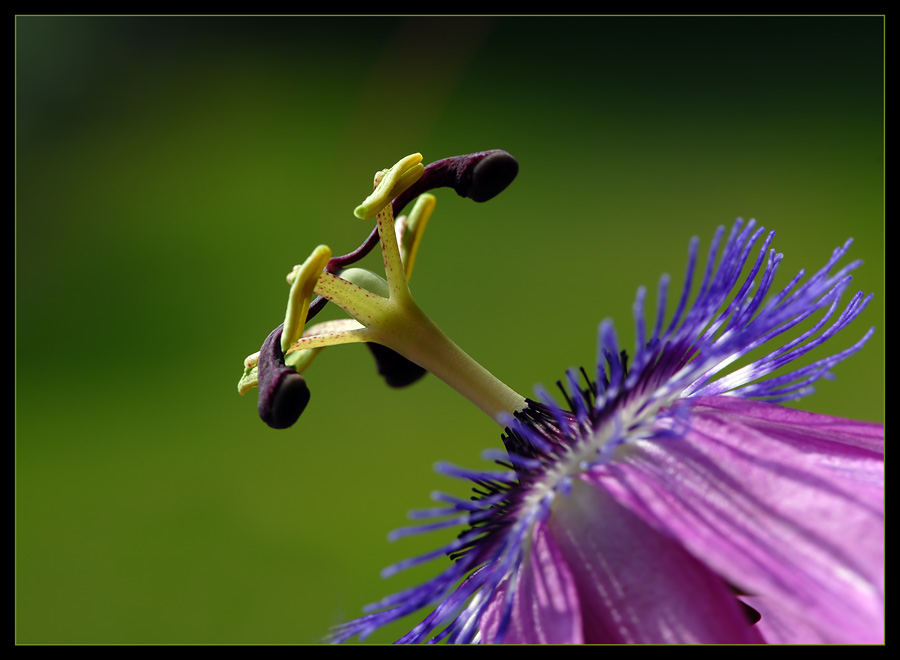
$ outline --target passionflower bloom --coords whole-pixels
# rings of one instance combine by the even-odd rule
[[[390,566],[386,575],[435,558],[444,564],[434,578],[370,605],[368,614],[333,630],[332,641],[363,638],[381,626],[422,610],[424,618],[398,641],[558,643],[880,643],[883,639],[883,426],[811,413],[778,405],[811,393],[813,383],[863,346],[873,329],[847,349],[798,367],[797,359],[826,342],[858,316],[871,297],[859,293],[843,299],[857,261],[840,267],[851,241],[835,250],[822,268],[807,278],[802,271],[778,292],[771,285],[783,257],[770,248],[773,237],[752,221],[718,229],[704,260],[697,239],[690,243],[686,281],[672,318],[667,319],[668,277],[660,280],[655,315],[645,316],[645,289],[639,289],[633,311],[637,335],[631,355],[622,349],[610,321],[600,323],[596,368],[567,371],[555,397],[539,387],[533,400],[511,390],[450,341],[413,302],[408,285],[418,244],[435,200],[426,190],[447,185],[479,202],[493,197],[513,180],[519,165],[503,151],[445,159],[423,168],[418,153],[375,175],[375,192],[355,210],[357,217],[376,220],[376,229],[356,252],[336,258],[322,245],[287,277],[291,287],[285,320],[247,360],[239,391],[259,385],[259,414],[271,427],[285,428],[294,424],[310,399],[303,373],[317,352],[337,343],[368,342],[388,384],[407,385],[428,371],[452,386],[500,424],[505,449],[486,452],[490,468],[470,470],[442,464],[439,473],[474,484],[470,500],[435,492],[435,507],[411,513],[417,524],[393,533],[392,538],[455,527],[462,531],[433,552]],[[350,266],[380,242],[386,277]],[[349,319],[305,326],[328,300],[348,311]],[[410,216],[393,217],[415,198]]]

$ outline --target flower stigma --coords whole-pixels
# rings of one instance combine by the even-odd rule
[[[526,406],[525,399],[500,381],[449,339],[419,307],[410,293],[409,282],[423,233],[435,206],[435,197],[425,191],[439,187],[453,187],[458,194],[483,203],[507,187],[518,172],[518,163],[501,149],[445,159],[423,166],[421,153],[407,156],[390,168],[375,173],[373,191],[353,212],[361,220],[375,221],[375,229],[356,251],[334,259],[328,246],[319,245],[302,265],[295,266],[287,277],[290,290],[284,323],[271,334],[259,352],[247,356],[237,390],[242,394],[259,386],[259,416],[273,428],[287,428],[296,422],[310,398],[302,375],[322,349],[338,344],[363,342],[370,346],[380,372],[391,387],[410,385],[428,371],[444,381],[499,423]],[[381,248],[384,276],[350,265],[362,259],[377,244]],[[350,318],[307,325],[327,301],[343,309]],[[416,200],[409,215],[394,218],[412,200]]]

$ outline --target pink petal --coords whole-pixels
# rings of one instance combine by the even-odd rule
[[[761,640],[743,613],[740,604],[725,583],[688,553],[677,541],[659,533],[615,501],[601,488],[576,480],[570,495],[558,497],[547,524],[574,578],[581,604],[585,639],[589,643],[755,643]]]
[[[685,437],[640,441],[625,449],[612,464],[592,475],[620,501],[649,524],[678,538],[691,553],[732,584],[750,594],[772,600],[773,608],[812,627],[826,641],[844,643],[874,643],[883,640],[883,456],[883,426],[834,418],[731,397],[703,397],[690,401],[691,419]]]
[[[806,621],[786,612],[772,599],[756,597],[742,597],[741,599],[760,614],[762,619],[755,625],[768,644],[818,644],[829,643],[826,638]]]
[[[534,527],[530,552],[524,559],[518,571],[496,590],[481,620],[480,630],[483,643],[491,643],[496,636],[502,619],[510,581],[515,582],[510,623],[502,641],[506,643],[532,644],[536,643],[573,644],[584,643],[580,607],[573,579],[544,523],[539,521]]]

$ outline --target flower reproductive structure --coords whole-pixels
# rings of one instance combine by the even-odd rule
[[[810,394],[817,379],[832,377],[831,368],[863,347],[874,328],[843,350],[798,367],[798,360],[856,320],[872,297],[859,292],[844,299],[858,261],[840,265],[852,243],[847,240],[809,277],[802,270],[780,291],[772,287],[782,256],[770,248],[775,234],[742,219],[717,230],[704,260],[696,238],[690,242],[685,283],[671,318],[666,318],[669,278],[660,279],[654,316],[645,314],[646,290],[639,288],[633,310],[637,336],[630,353],[621,346],[611,321],[600,322],[595,368],[571,370],[558,382],[559,396],[537,387],[534,398],[520,395],[476,362],[440,330],[414,301],[408,286],[424,229],[435,207],[434,189],[445,187],[481,203],[504,191],[518,173],[518,162],[505,151],[492,150],[424,164],[416,153],[375,174],[374,190],[353,213],[376,226],[357,250],[337,258],[322,244],[288,274],[289,293],[285,319],[245,361],[239,393],[258,387],[259,417],[274,429],[295,425],[311,398],[304,374],[320,350],[340,343],[365,342],[389,386],[406,387],[431,372],[499,423],[504,449],[484,452],[492,467],[475,471],[441,463],[437,472],[473,484],[469,500],[435,491],[436,506],[410,513],[417,524],[392,532],[391,539],[457,527],[463,531],[435,551],[388,567],[385,576],[432,559],[445,562],[432,579],[370,605],[365,616],[336,627],[329,640],[364,639],[377,628],[421,611],[427,613],[398,642],[639,643],[880,643],[883,639],[883,425],[803,412],[781,404]],[[385,276],[353,266],[377,246],[381,251]],[[347,319],[310,323],[328,301],[345,310]]]

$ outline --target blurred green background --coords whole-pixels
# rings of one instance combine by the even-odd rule
[[[362,606],[436,571],[430,567],[382,581],[381,567],[446,542],[453,532],[389,543],[384,537],[437,489],[463,495],[467,486],[431,472],[439,459],[479,468],[482,449],[500,446],[498,427],[434,377],[399,392],[383,385],[364,346],[345,346],[323,352],[308,374],[313,400],[297,427],[276,433],[258,421],[255,394],[237,396],[242,361],[282,319],[287,292],[284,275],[320,242],[347,253],[370,231],[351,211],[370,192],[372,173],[417,150],[428,160],[493,148],[506,149],[520,160],[520,176],[505,193],[482,205],[443,190],[420,253],[412,288],[422,308],[463,348],[522,394],[555,381],[567,367],[593,364],[597,323],[611,316],[626,347],[632,343],[631,301],[638,285],[654,286],[664,271],[680,286],[689,237],[699,234],[704,250],[715,227],[745,216],[777,230],[783,282],[800,268],[817,269],[847,237],[857,239],[850,256],[864,260],[853,287],[877,294],[858,322],[831,342],[831,351],[848,346],[874,324],[879,330],[863,351],[835,369],[836,377],[799,407],[878,422],[884,418],[884,254],[883,19],[879,17],[645,18],[17,17],[16,22],[16,638],[19,643],[314,643],[334,624],[358,615]],[[370,639],[396,639],[397,626]]]

